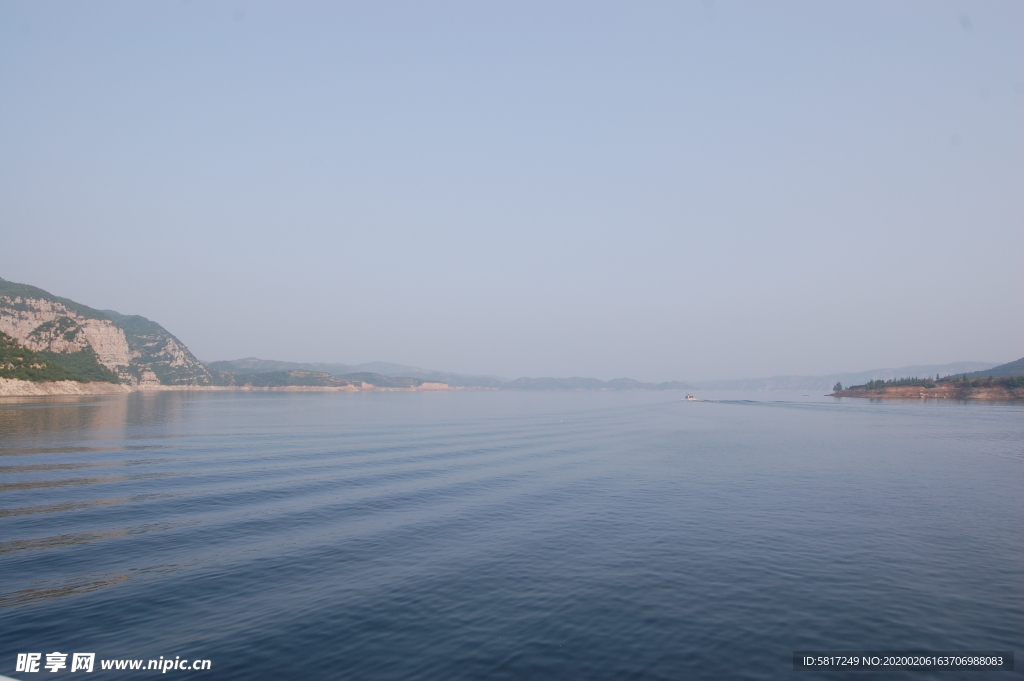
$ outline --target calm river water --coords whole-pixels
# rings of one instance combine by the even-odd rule
[[[842,678],[842,673],[793,672],[792,650],[1024,650],[1024,407],[1018,405],[883,403],[770,393],[683,403],[681,393],[205,393],[169,392],[106,397],[0,401],[0,673],[23,679],[61,676],[15,672],[16,653],[92,652],[100,659],[209,658],[210,672],[170,671],[162,678],[245,679],[707,679]],[[156,678],[157,672],[101,671],[89,678]],[[992,673],[943,672],[933,678],[994,678]],[[884,678],[932,679],[928,673],[904,672]]]

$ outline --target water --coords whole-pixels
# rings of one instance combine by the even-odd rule
[[[793,649],[1024,649],[1024,407],[1012,405],[888,403],[768,394],[713,402],[681,402],[679,393],[167,393],[0,402],[0,674],[33,679],[14,670],[16,652],[97,652],[97,659],[175,657],[211,659],[211,672],[169,671],[170,676],[221,679],[767,679],[790,675]],[[135,678],[141,673],[97,671],[95,678]],[[928,673],[907,672],[885,678],[931,678]],[[934,678],[973,678],[964,672],[943,672]]]

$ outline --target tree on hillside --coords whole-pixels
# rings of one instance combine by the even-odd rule
[[[841,382],[837,382],[833,387],[833,391],[836,392],[843,390],[843,387]]]

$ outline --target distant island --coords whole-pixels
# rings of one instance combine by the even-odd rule
[[[843,387],[840,383],[836,384],[831,395],[837,397],[850,397],[892,399],[922,399],[989,400],[1024,400],[1024,357],[1015,361],[986,370],[932,379],[928,378],[907,378],[871,381],[862,385]]]

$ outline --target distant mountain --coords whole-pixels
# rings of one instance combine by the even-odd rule
[[[439,382],[455,387],[513,390],[669,390],[696,389],[783,390],[830,390],[837,381],[849,385],[881,380],[966,374],[970,377],[1013,377],[1024,373],[1024,358],[998,367],[994,363],[964,362],[942,365],[926,365],[819,376],[778,376],[769,378],[723,381],[645,383],[629,378],[616,379],[529,377],[508,380],[492,376],[472,376],[383,362],[352,365],[337,363],[300,363],[249,358],[203,364],[175,337],[157,323],[140,316],[121,314],[111,310],[98,310],[34,287],[0,279],[0,329],[4,362],[0,367],[0,377],[22,377],[34,381],[70,380],[111,382],[140,386],[153,385],[267,387],[286,386],[358,387],[366,384],[377,387],[412,388]]]
[[[296,363],[250,357],[236,360],[211,362],[207,366],[214,371],[234,372],[238,374],[289,371],[323,372],[342,379],[351,380],[363,380],[374,385],[383,385],[382,380],[385,376],[394,380],[407,379],[445,383],[452,387],[485,388],[508,390],[652,390],[685,389],[690,386],[681,382],[645,383],[629,378],[621,378],[607,381],[591,378],[573,377],[569,378],[527,377],[509,380],[491,376],[476,376],[430,370],[384,362],[373,362],[357,365],[322,363]]]
[[[776,376],[767,378],[711,381],[701,381],[693,383],[694,388],[709,390],[744,390],[748,391],[781,390],[795,391],[810,390],[825,390],[830,391],[837,382],[847,385],[865,384],[871,381],[918,377],[933,377],[937,374],[943,376],[986,370],[994,366],[992,362],[959,362],[941,365],[916,365],[897,368],[885,368],[859,372],[850,372],[816,376]]]
[[[565,378],[557,378],[541,377],[537,378],[523,377],[504,383],[501,387],[505,389],[528,390],[585,390],[608,389],[607,383],[598,379],[577,377]]]
[[[985,378],[989,377],[1000,378],[1024,376],[1024,357],[1015,361],[1000,365],[981,371],[976,371],[971,373],[967,373],[967,378]]]
[[[20,284],[0,279],[0,330],[20,345],[45,357],[55,365],[62,366],[79,377],[94,381],[104,381],[134,385],[154,384],[173,385],[210,385],[213,381],[211,374],[178,339],[157,323],[140,316],[126,315],[110,310],[97,310],[30,285]]]
[[[339,377],[345,377],[355,374],[371,374],[382,377],[395,377],[414,378],[426,382],[446,383],[454,387],[486,387],[493,388],[501,386],[504,381],[500,378],[488,376],[472,376],[448,372],[427,370],[416,367],[378,361],[355,365],[336,363],[298,363],[249,357],[241,359],[211,362],[207,365],[213,370],[243,373],[259,373],[269,371],[308,371],[323,372]]]
[[[602,381],[598,379],[577,377],[565,378],[528,378],[524,377],[503,383],[500,387],[504,390],[639,390],[675,390],[689,388],[687,384],[679,382],[668,382],[657,384],[641,382],[630,378],[621,378],[608,381]]]
[[[292,386],[346,388],[358,389],[367,385],[379,388],[418,388],[429,382],[418,378],[402,377],[389,377],[374,373],[362,372],[336,376],[326,372],[295,370],[286,370],[259,372],[229,372],[210,368],[215,385],[229,387],[245,387],[268,388]]]
[[[262,373],[280,371],[298,370],[313,371],[325,371],[313,366],[323,366],[271,360],[264,360],[252,357],[237,360],[206,362],[207,367],[211,369],[236,373]],[[348,373],[348,365],[337,365],[344,367]]]

